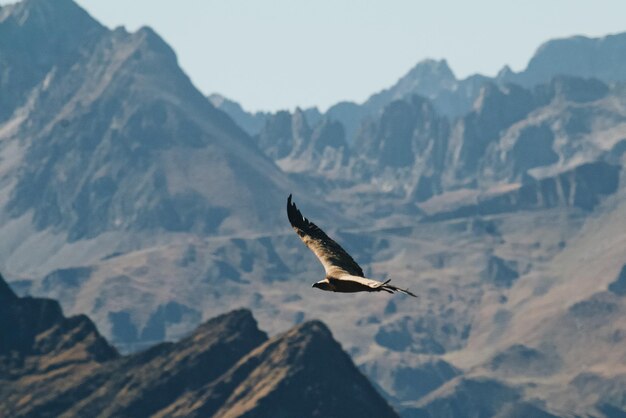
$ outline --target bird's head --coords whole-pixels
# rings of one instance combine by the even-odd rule
[[[313,283],[312,287],[315,288],[317,288],[321,290],[329,290],[329,283],[325,281],[321,281],[319,282]]]

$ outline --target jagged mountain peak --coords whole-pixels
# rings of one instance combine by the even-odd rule
[[[339,345],[333,338],[332,334],[325,324],[317,320],[312,320],[299,325],[282,334],[271,339],[265,344],[253,352],[250,356],[265,360],[269,360],[274,363],[282,363],[286,366],[297,360],[299,367],[304,367],[306,362],[312,361],[316,362],[321,358],[325,358],[329,351],[341,350]]]
[[[5,23],[10,23],[16,26],[29,29],[38,28],[41,30],[49,30],[52,34],[60,32],[67,32],[76,31],[75,34],[78,35],[80,31],[96,28],[103,28],[103,26],[94,19],[83,9],[72,0],[23,0],[23,1],[5,6],[0,9],[0,24]]]
[[[17,297],[8,284],[4,279],[2,275],[0,273],[0,303],[8,303],[13,300],[17,299]]]
[[[305,130],[309,129],[310,126],[307,119],[306,114],[301,108],[297,107],[294,111],[292,117],[295,128],[295,129],[300,130],[304,129]]]
[[[433,59],[426,59],[419,62],[403,77],[400,79],[399,83],[411,80],[411,79],[418,83],[427,83],[431,81],[441,82],[444,81],[452,83],[457,80],[446,59],[437,60]]]
[[[304,345],[313,344],[325,344],[334,340],[331,332],[325,324],[318,320],[312,320],[299,325],[281,336],[281,339],[288,344],[306,344]]]
[[[199,339],[209,337],[218,340],[222,337],[237,335],[243,338],[259,338],[263,340],[267,338],[264,333],[259,330],[256,321],[253,316],[251,311],[246,309],[238,309],[218,316],[207,321],[198,327],[191,336],[190,339],[196,341]]]
[[[506,65],[500,69],[496,76],[496,80],[504,80],[508,78],[512,73],[513,75],[513,71],[509,65]]]
[[[29,297],[17,298],[0,276],[0,357],[7,356],[12,357],[11,361],[4,363],[0,360],[0,368],[14,366],[16,360],[19,365],[26,357],[46,358],[45,361],[39,361],[40,367],[47,368],[59,362],[63,363],[92,361],[101,362],[116,358],[119,354],[100,335],[92,321],[84,315],[80,315],[67,318],[63,315],[60,305],[56,300]],[[73,358],[63,360],[63,352],[73,352]]]
[[[4,69],[0,74],[0,89],[3,93],[0,97],[0,122],[6,120],[15,110],[24,104],[36,86],[41,83],[54,68],[61,68],[65,71],[81,53],[86,46],[93,47],[94,39],[107,32],[105,28],[71,0],[54,1],[50,0],[28,0],[0,8],[0,68]]]
[[[175,53],[172,47],[165,42],[165,40],[149,26],[142,26],[132,35],[134,36],[147,44],[146,46],[153,51],[161,54],[165,56],[177,64],[177,58]]]
[[[531,86],[547,82],[557,75],[568,75],[586,78],[596,78],[605,82],[611,82],[623,80],[626,73],[626,60],[622,57],[626,56],[626,32],[596,38],[592,38],[579,35],[565,38],[549,40],[539,47],[524,70],[518,73],[508,72],[500,77],[502,81],[519,83],[525,86]]]
[[[364,106],[371,109],[370,113],[375,113],[392,101],[416,94],[431,98],[435,98],[443,91],[449,91],[455,88],[457,81],[446,60],[439,60],[427,59],[420,62],[410,70],[407,74],[402,77],[391,87],[372,96],[365,102]]]
[[[266,405],[265,416],[334,417],[358,416],[363,417],[397,417],[394,412],[367,381],[334,339],[326,326],[319,321],[309,321],[269,340],[246,356],[231,370],[212,386],[224,392],[226,400],[219,408],[211,407],[210,400],[204,394],[188,400],[169,412],[176,416],[202,416],[211,415],[217,417],[258,416],[258,405]],[[285,402],[284,400],[297,398],[299,402]],[[204,403],[205,407],[193,407]],[[321,403],[316,399],[325,399]]]

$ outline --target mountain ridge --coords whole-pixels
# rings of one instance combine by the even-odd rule
[[[361,416],[382,417],[397,416],[352,363],[325,325],[318,321],[309,321],[269,340],[257,327],[250,311],[241,309],[224,314],[205,322],[189,336],[176,343],[164,343],[137,354],[121,357],[102,339],[89,319],[84,316],[64,318],[58,304],[50,300],[12,297],[4,280],[0,276],[0,297],[10,296],[0,307],[0,381],[4,381],[0,396],[0,412],[16,417],[37,415],[138,417],[143,416],[266,416],[278,413],[310,416],[349,417],[357,410]],[[16,315],[13,311],[17,309],[20,317],[30,318],[39,315],[37,305],[47,305],[47,318],[53,321],[34,328],[20,321],[13,322],[12,331],[6,327]],[[15,336],[30,332],[35,334],[19,344],[11,344]],[[77,353],[74,347],[90,340],[90,335],[95,335],[97,340]],[[328,386],[339,381],[344,382],[335,390],[328,393]],[[19,402],[28,396],[36,396],[31,402]],[[300,402],[283,402],[297,396]],[[19,356],[24,356],[24,362],[15,362]],[[58,376],[57,369],[64,369],[62,376]],[[50,344],[57,339],[61,344]]]
[[[459,117],[471,110],[472,105],[478,96],[483,85],[490,82],[503,86],[510,83],[529,88],[550,82],[552,78],[559,76],[570,76],[580,78],[594,78],[606,83],[626,81],[625,71],[619,70],[626,67],[626,63],[618,59],[626,53],[626,32],[595,38],[576,36],[546,41],[537,48],[524,70],[515,73],[506,64],[495,77],[489,77],[479,74],[474,74],[462,79],[457,79],[446,60],[423,59],[402,76],[390,87],[373,94],[362,103],[343,101],[332,106],[325,112],[326,116],[339,121],[344,125],[349,143],[357,133],[362,122],[370,116],[376,116],[383,108],[394,100],[403,99],[416,94],[430,99],[439,113],[452,119]],[[255,129],[250,133],[257,133],[262,125],[260,119],[256,119]],[[265,119],[269,116],[270,112],[258,112],[255,117]],[[238,115],[235,120],[244,120],[244,116]]]

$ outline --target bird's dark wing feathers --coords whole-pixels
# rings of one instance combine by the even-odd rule
[[[287,203],[287,211],[289,222],[305,244],[320,260],[324,267],[328,276],[339,277],[342,275],[350,275],[364,277],[362,269],[342,247],[324,233],[320,228],[303,216],[292,200],[292,196],[289,195]]]

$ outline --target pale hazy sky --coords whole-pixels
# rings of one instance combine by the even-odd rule
[[[596,36],[626,31],[626,0],[472,0],[313,0],[78,0],[94,17],[109,27],[123,25],[132,31],[144,25],[152,26],[176,51],[181,65],[199,89],[205,93],[218,92],[239,102],[248,110],[272,110],[316,105],[323,109],[340,100],[362,101],[373,93],[391,85],[419,61],[426,58],[446,58],[458,78],[477,72],[493,76],[506,63],[516,70],[523,69],[537,47],[545,40],[577,34]]]

